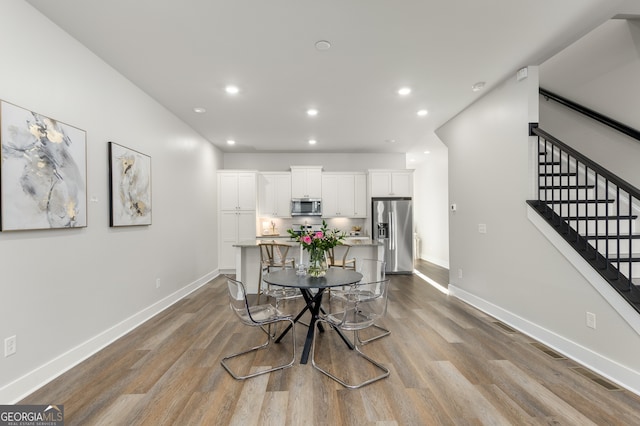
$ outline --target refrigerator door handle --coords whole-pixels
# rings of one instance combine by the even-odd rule
[[[388,238],[389,236],[390,247],[391,251],[396,249],[396,230],[395,217],[393,213],[389,211],[388,215],[389,225],[389,229],[390,227]]]

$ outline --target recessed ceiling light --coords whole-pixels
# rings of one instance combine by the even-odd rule
[[[422,110],[417,111],[417,115],[421,117],[423,117],[427,115],[428,113],[428,111],[424,109],[420,109]]]
[[[318,114],[318,110],[313,108],[307,110],[307,115],[312,116],[317,116]]]
[[[308,143],[311,145],[314,145],[318,142],[314,139],[310,139],[309,141],[308,139]]]
[[[235,143],[235,140],[232,140],[230,139],[226,141],[228,145],[235,145],[236,141]]]
[[[430,154],[430,151],[426,150],[425,152],[424,150],[424,154]]]
[[[225,88],[225,92],[228,94],[234,95],[239,93],[240,90],[239,87],[238,87],[234,85],[227,85]]]
[[[402,96],[405,96],[410,94],[411,92],[411,88],[407,87],[403,87],[399,89],[397,93]]]
[[[392,144],[396,143],[396,140],[394,139],[386,139],[385,142],[388,143]]]
[[[320,40],[315,43],[315,48],[320,51],[330,50],[331,44],[329,41],[325,40]]]
[[[477,92],[483,89],[485,85],[485,82],[478,82],[472,85],[472,91]]]
[[[194,107],[193,110],[195,113],[199,113],[199,114],[207,112],[206,111],[206,109],[202,107]]]

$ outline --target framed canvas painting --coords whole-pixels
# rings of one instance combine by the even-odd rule
[[[151,157],[113,142],[109,142],[110,200],[111,207],[110,216],[110,227],[145,225],[151,225]]]
[[[0,168],[0,211],[2,231],[69,228],[87,227],[86,160],[86,132],[82,130],[4,101],[0,101],[0,140],[2,161]]]

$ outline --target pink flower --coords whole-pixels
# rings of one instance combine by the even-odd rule
[[[316,231],[314,238],[318,239],[322,239],[324,236],[323,232],[322,231],[318,231],[317,233]]]
[[[308,235],[304,235],[302,238],[302,242],[306,244],[310,244],[311,242],[311,237]]]

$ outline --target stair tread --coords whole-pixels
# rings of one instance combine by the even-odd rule
[[[629,256],[615,257],[617,256],[609,256],[607,260],[614,263],[619,260],[624,263],[629,261],[634,262],[640,262],[640,254],[636,254],[630,258]]]
[[[604,240],[627,239],[640,239],[640,234],[635,233],[633,234],[625,234],[621,235],[613,234],[589,234],[582,236],[585,238],[591,240]]]
[[[621,215],[617,216],[611,215],[606,216],[562,216],[561,218],[564,220],[620,220],[620,219],[624,220],[633,219],[633,220],[637,219],[638,215]]]
[[[595,185],[589,184],[591,185],[561,185],[539,186],[539,189],[591,189],[595,188]]]
[[[606,203],[610,204],[616,202],[612,199],[607,200],[605,199],[596,199],[598,200],[590,199],[585,200],[540,200],[547,204],[596,204],[601,203],[605,204]]]

